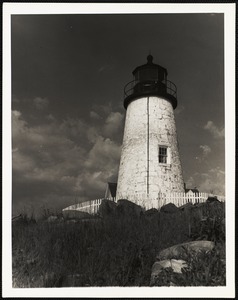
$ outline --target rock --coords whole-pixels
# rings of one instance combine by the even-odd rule
[[[206,203],[210,203],[215,201],[216,203],[217,201],[220,202],[217,198],[216,196],[211,197],[210,195],[206,201]]]
[[[156,284],[155,283],[158,276],[162,271],[163,269],[168,268],[172,268],[173,272],[181,274],[182,272],[182,268],[187,267],[188,267],[187,262],[183,260],[169,259],[165,259],[167,260],[158,261],[153,264],[151,274],[151,278],[150,285]]]
[[[194,205],[190,202],[187,203],[179,207],[180,210],[187,210],[195,208],[194,207]]]
[[[192,252],[193,251],[197,253],[201,252],[202,251],[211,251],[214,247],[214,242],[201,240],[202,241],[194,241],[180,244],[167,248],[163,250],[157,255],[156,259],[161,260],[175,258],[182,258],[186,259],[188,255],[188,252]]]
[[[169,203],[165,205],[161,207],[160,213],[161,212],[166,213],[177,213],[179,210],[178,206],[177,208],[173,203]]]
[[[121,214],[129,216],[135,216],[139,217],[143,211],[142,207],[126,199],[121,199],[117,201],[117,203],[116,212],[120,214],[121,216]]]
[[[78,210],[64,210],[62,211],[64,219],[79,219],[88,218],[92,217],[89,213],[80,211]]]
[[[158,210],[154,208],[152,208],[150,209],[145,211],[144,214],[146,216],[150,217],[156,215],[154,214],[158,214]]]
[[[47,218],[47,222],[49,222],[49,223],[57,221],[58,217],[57,219],[57,216],[50,216]]]
[[[209,212],[210,215],[217,216],[217,217],[221,215],[225,212],[224,208],[222,204],[218,199],[217,201],[209,202],[207,204]]]
[[[194,207],[198,208],[202,208],[206,206],[206,202],[199,202],[201,203],[198,202],[196,203],[194,203]]]
[[[115,214],[117,204],[114,202],[110,200],[104,199],[103,199],[100,206],[99,207],[99,211],[98,211],[100,216],[104,218],[105,217],[107,217],[113,214],[114,212]]]

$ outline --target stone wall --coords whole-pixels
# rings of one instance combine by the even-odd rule
[[[156,198],[159,192],[165,193],[172,192],[184,192],[184,186],[181,165],[178,150],[176,128],[173,110],[171,103],[163,98],[157,97],[143,97],[130,103],[127,109],[126,116],[122,149],[118,180],[117,192],[117,196],[121,197],[132,194],[137,194],[148,193],[151,197]],[[165,146],[168,150],[168,164],[159,163],[159,146]]]

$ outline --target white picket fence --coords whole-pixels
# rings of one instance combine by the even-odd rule
[[[105,199],[106,198],[103,198],[99,199],[91,200],[76,204],[70,206],[63,209],[63,211],[72,210],[74,210],[86,212],[90,214],[94,214],[98,213],[99,207],[101,204],[103,199]],[[115,198],[107,198],[107,200],[116,201]]]
[[[198,203],[202,203],[206,201],[208,197],[217,197],[218,201],[225,202],[225,196],[219,196],[206,193],[192,193],[194,194],[186,193],[168,193],[164,194],[160,193],[156,198],[151,198],[151,196],[146,194],[121,195],[114,198],[106,198],[108,200],[116,202],[120,199],[126,199],[133,202],[147,210],[153,208],[160,209],[164,205],[169,204],[167,203],[172,203],[179,207],[189,202],[193,204]],[[94,214],[98,213],[99,208],[104,198],[99,199],[91,200],[76,204],[75,204],[63,209],[63,211],[70,210],[74,210],[86,212],[90,214]]]
[[[219,196],[207,193],[161,193],[156,197],[151,197],[150,195],[144,194],[140,194],[126,195],[118,197],[117,197],[116,201],[120,199],[127,199],[141,206],[146,209],[154,208],[159,209],[164,205],[169,204],[167,203],[172,203],[179,207],[189,202],[193,204],[198,203],[202,203],[206,201],[208,197],[216,197],[219,201],[223,202],[225,201],[225,197],[223,196]]]

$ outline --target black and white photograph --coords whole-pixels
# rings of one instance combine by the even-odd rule
[[[3,181],[3,267],[6,271],[4,295],[58,296],[129,297],[171,297],[175,296],[206,297],[226,297],[234,295],[234,173],[235,155],[234,129],[235,93],[235,4],[176,4],[177,8],[168,4],[118,4],[86,3],[76,4],[18,3],[14,6],[5,2],[3,34],[4,47],[3,86],[3,157],[5,177]]]

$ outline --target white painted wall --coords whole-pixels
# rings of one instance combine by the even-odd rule
[[[176,128],[172,106],[170,102],[160,97],[144,97],[133,101],[129,104],[127,108],[121,157],[118,180],[117,193],[117,197],[126,198],[127,195],[147,193],[148,189],[150,197],[155,198],[159,192],[165,193],[170,192],[184,192],[184,185],[181,166],[178,150]],[[159,164],[159,145],[168,147],[170,155],[170,164]],[[149,152],[147,147],[148,137],[149,135]],[[148,154],[149,156],[149,168],[148,167]],[[146,175],[149,170],[149,177]],[[148,188],[147,186],[148,179]]]

